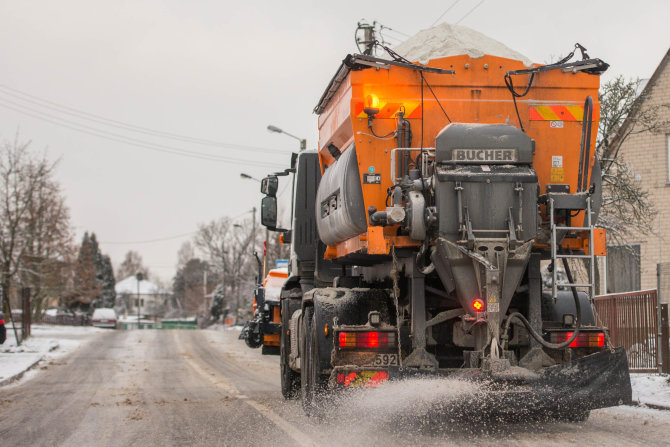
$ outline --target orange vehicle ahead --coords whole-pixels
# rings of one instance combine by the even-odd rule
[[[253,348],[262,347],[263,354],[278,354],[280,345],[279,340],[279,329],[281,321],[280,308],[280,296],[281,290],[288,277],[288,269],[283,267],[269,270],[262,283],[262,287],[258,287],[255,291],[252,306],[252,311],[253,319],[249,324],[245,338],[247,345]]]
[[[319,116],[319,151],[299,153],[288,170],[268,176],[263,182],[262,222],[276,231],[277,176],[295,173],[290,273],[282,294],[281,345],[282,392],[289,398],[300,388],[305,410],[310,414],[323,412],[322,390],[377,385],[414,374],[452,375],[480,381],[482,393],[495,390],[497,398],[483,406],[466,405],[465,412],[540,412],[567,419],[585,419],[591,409],[616,405],[632,400],[625,350],[611,347],[606,328],[599,325],[590,300],[594,292],[594,256],[604,253],[604,232],[595,228],[602,198],[600,169],[594,148],[599,114],[599,76],[608,66],[599,59],[590,59],[579,44],[583,60],[569,62],[574,54],[554,64],[525,66],[523,62],[493,55],[436,57],[424,65],[407,60],[386,47],[387,60],[365,54],[347,55],[314,110]],[[552,290],[542,290],[540,263],[547,260],[553,273]],[[585,280],[574,279],[568,260],[580,260],[586,267]],[[557,287],[558,262],[563,265],[569,281],[564,292]]]

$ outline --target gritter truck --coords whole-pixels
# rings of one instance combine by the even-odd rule
[[[625,350],[613,346],[593,306],[595,256],[606,254],[605,231],[596,227],[602,199],[601,171],[594,148],[599,117],[599,76],[609,66],[598,58],[590,58],[578,43],[568,57],[554,64],[525,66],[522,61],[487,55],[475,59],[467,54],[431,59],[425,65],[408,60],[387,48],[388,57],[375,57],[368,52],[346,56],[315,107],[319,130],[318,150],[295,153],[288,168],[262,179],[261,223],[291,243],[289,275],[281,290],[279,347],[282,392],[285,398],[301,397],[305,413],[318,416],[327,408],[332,394],[353,387],[375,387],[389,381],[418,376],[462,378],[481,385],[482,396],[493,396],[483,405],[464,405],[465,414],[508,413],[544,414],[566,420],[585,420],[592,409],[631,403],[631,387]],[[291,228],[277,228],[277,193],[280,176],[294,176]],[[551,288],[543,288],[541,266],[547,264],[552,275]],[[568,283],[558,284],[559,265],[564,269]]]

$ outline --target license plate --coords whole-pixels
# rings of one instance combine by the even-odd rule
[[[373,364],[375,366],[399,366],[398,354],[386,354],[378,353]]]

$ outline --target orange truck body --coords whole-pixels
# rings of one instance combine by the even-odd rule
[[[397,112],[402,110],[412,126],[415,157],[421,148],[434,148],[437,134],[451,122],[520,125],[512,97],[504,82],[505,72],[528,68],[520,61],[488,55],[478,58],[460,55],[431,60],[426,66],[452,70],[455,74],[422,73],[433,92],[424,84],[422,91],[421,72],[395,66],[386,68],[351,71],[342,82],[333,97],[319,116],[319,156],[322,172],[335,161],[327,148],[330,143],[343,150],[355,143],[358,160],[359,174],[373,172],[381,174],[381,184],[361,184],[365,206],[384,210],[388,187],[392,186],[391,150],[397,147],[395,139],[380,139],[371,137],[364,108],[373,100],[379,111],[374,120],[376,135],[387,134],[395,129]],[[533,167],[537,173],[541,195],[549,183],[569,184],[571,193],[577,189],[584,101],[587,96],[593,97],[593,122],[596,129],[599,118],[598,92],[600,77],[581,72],[553,70],[535,74],[529,94],[516,100],[521,122],[525,131],[535,142]],[[406,236],[396,236],[397,227],[370,227],[365,233],[329,247],[324,257],[334,259],[364,250],[369,254],[388,254],[391,246],[414,246],[419,244]],[[514,76],[515,90],[522,93],[527,87],[529,75]],[[588,237],[564,242],[574,248],[588,250]],[[602,253],[604,237],[599,237],[595,252]],[[591,133],[591,147],[595,147],[596,131]],[[589,174],[595,158],[592,152],[589,163]],[[547,220],[545,209],[541,207],[542,219]],[[434,97],[433,93],[439,100],[449,120]]]

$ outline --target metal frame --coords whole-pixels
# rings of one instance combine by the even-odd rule
[[[591,203],[591,196],[586,198],[586,226],[580,227],[559,226],[555,224],[555,220],[554,199],[550,197],[549,200],[550,216],[551,234],[551,259],[553,264],[552,277],[552,298],[555,302],[557,298],[557,260],[561,258],[576,259],[589,259],[589,267],[588,271],[589,275],[588,283],[575,283],[561,284],[561,286],[589,288],[589,300],[593,305],[595,293],[595,286],[594,282],[595,274],[594,240],[592,220]],[[588,231],[589,235],[589,254],[585,255],[565,254],[560,254],[557,242],[557,230],[576,231]]]

